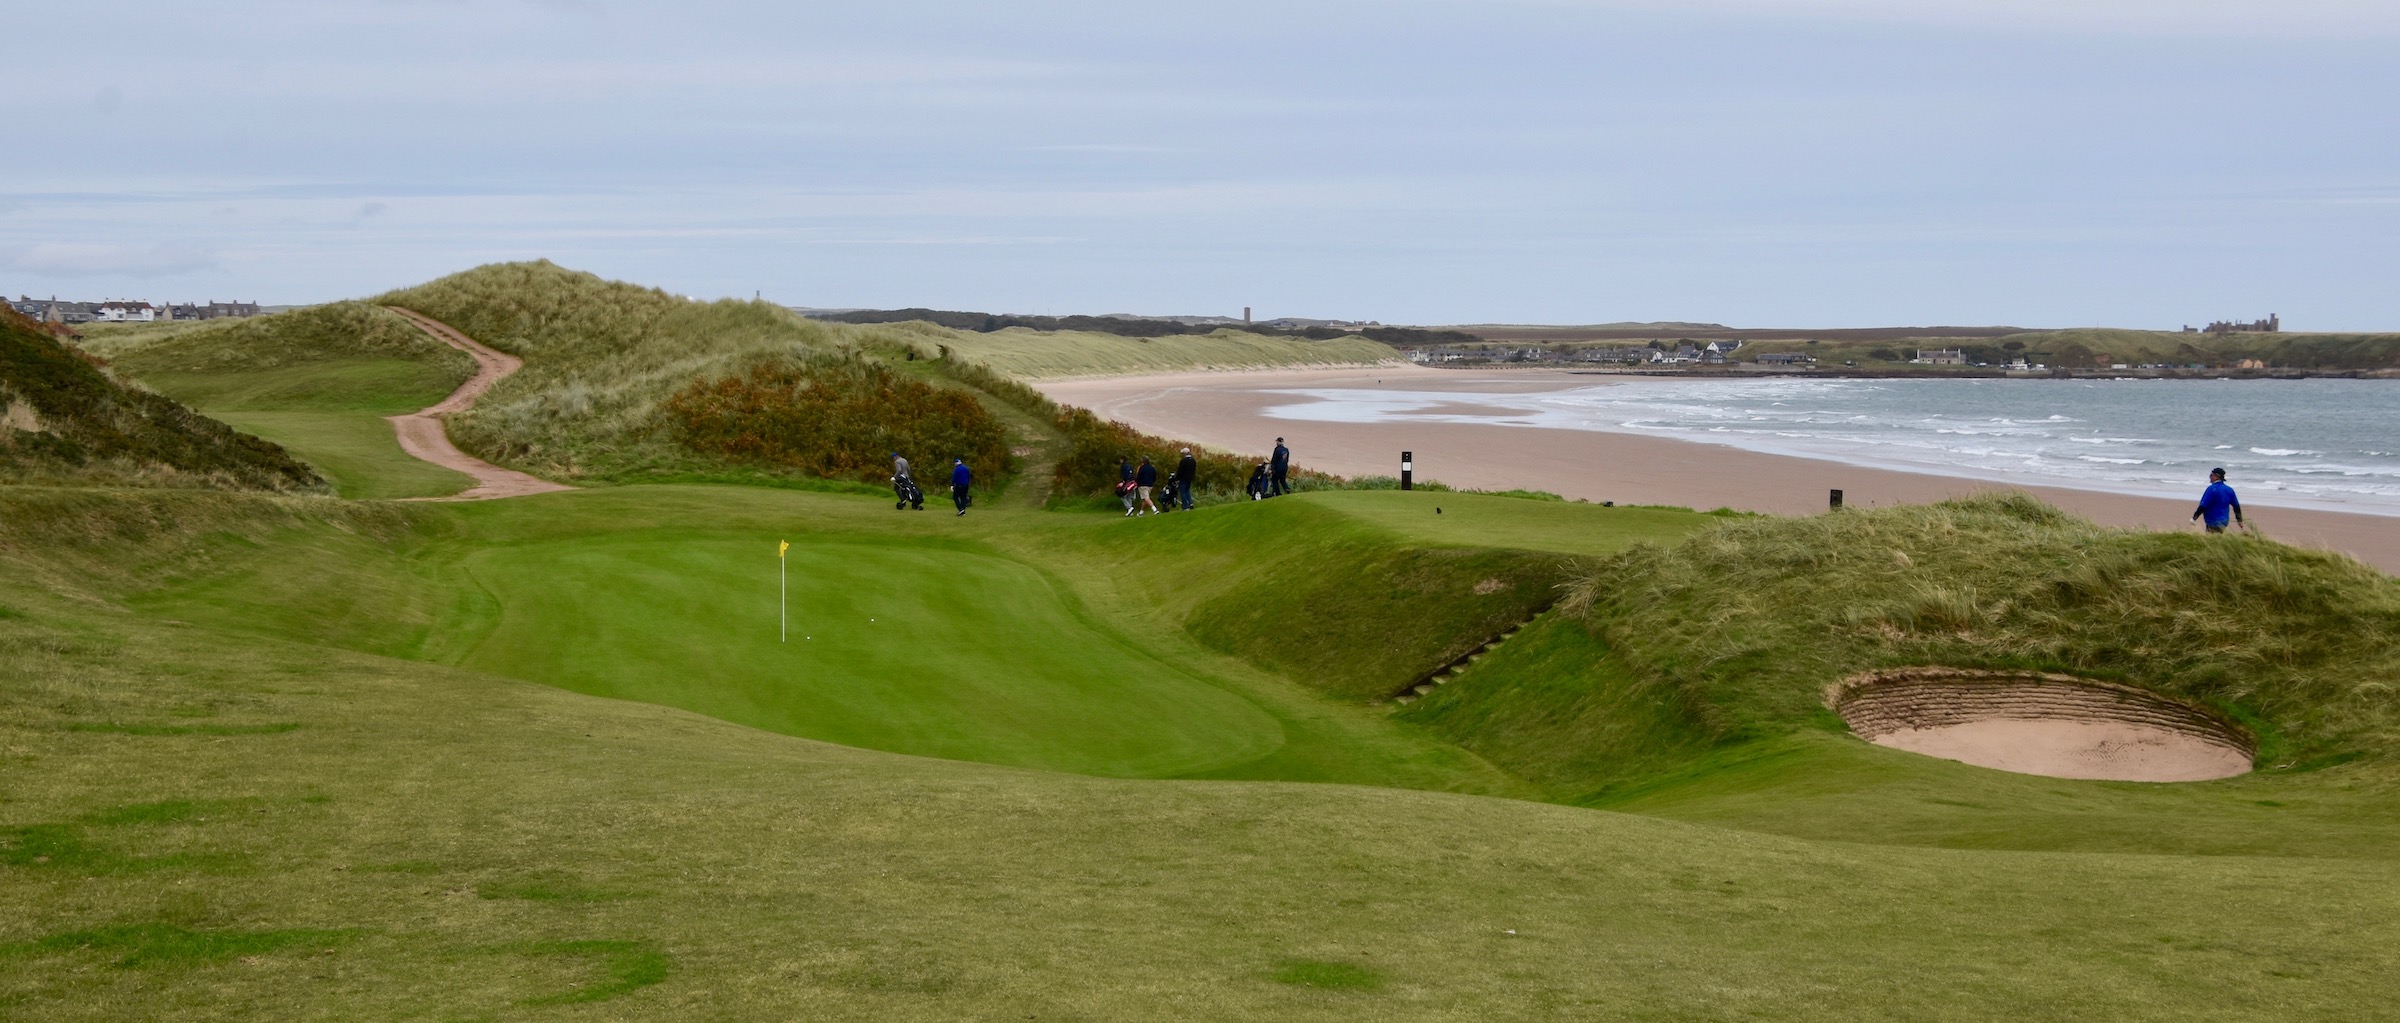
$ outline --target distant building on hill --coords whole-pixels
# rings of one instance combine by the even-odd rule
[[[1756,360],[1759,365],[1803,366],[1813,364],[1817,361],[1814,356],[1796,352],[1792,353],[1770,353],[1759,355]]]
[[[94,319],[99,322],[152,322],[159,319],[159,310],[146,301],[127,301],[111,300],[100,303],[94,311]]]
[[[216,302],[154,305],[146,301],[118,300],[87,302],[61,300],[57,298],[37,299],[21,295],[19,299],[8,303],[17,312],[41,322],[72,324],[99,322],[140,322],[201,320],[230,317],[251,317],[261,315],[262,308],[255,302]]]
[[[21,295],[19,300],[10,304],[20,313],[41,322],[67,324],[77,324],[93,322],[96,318],[96,303],[91,303],[59,300],[54,296],[48,299],[35,299]]]
[[[1957,349],[1946,349],[1928,350],[1918,349],[1911,363],[1939,365],[1963,365],[1966,361],[1963,352]]]
[[[2207,333],[2221,335],[2235,333],[2255,332],[2272,333],[2280,332],[2280,321],[2279,314],[2271,314],[2266,319],[2245,322],[2229,321],[2213,321],[2203,330]],[[2184,333],[2200,333],[2204,331],[2187,325],[2183,329]]]

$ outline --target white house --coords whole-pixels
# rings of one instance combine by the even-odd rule
[[[94,318],[101,322],[153,322],[157,317],[157,311],[150,303],[141,301],[112,301],[102,302],[94,312]]]

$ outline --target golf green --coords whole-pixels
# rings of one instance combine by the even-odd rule
[[[463,666],[598,695],[663,704],[792,735],[897,752],[1116,776],[1160,776],[1212,770],[1266,756],[1282,744],[1282,726],[1258,707],[1138,648],[1096,622],[1033,567],[987,554],[921,545],[801,541],[788,554],[789,636],[779,636],[774,541],[677,533],[542,542],[485,549],[468,557],[464,567],[502,606],[496,626],[464,657]]]

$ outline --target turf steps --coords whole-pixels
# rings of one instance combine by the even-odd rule
[[[1524,629],[1541,615],[1537,614],[1534,618],[1512,625],[1506,630],[1488,639],[1472,650],[1451,661],[1389,697],[1390,701],[1402,705],[1408,704],[1432,692],[1434,687],[1447,684],[1468,668]]]
[[[1554,600],[1567,566],[1553,553],[1430,545],[1344,514],[1338,507],[1349,495],[1336,493],[1223,505],[1162,517],[1114,518],[1093,533],[1104,570],[1175,620],[1203,644],[1279,673],[1320,692],[1361,704],[1383,703],[1396,690],[1471,654],[1493,637],[1531,618]]]

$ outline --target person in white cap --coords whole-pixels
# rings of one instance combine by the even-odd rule
[[[1181,510],[1189,511],[1193,509],[1192,488],[1197,474],[1197,464],[1191,449],[1187,446],[1181,449],[1181,456],[1176,468],[1171,499],[1180,506]]]

